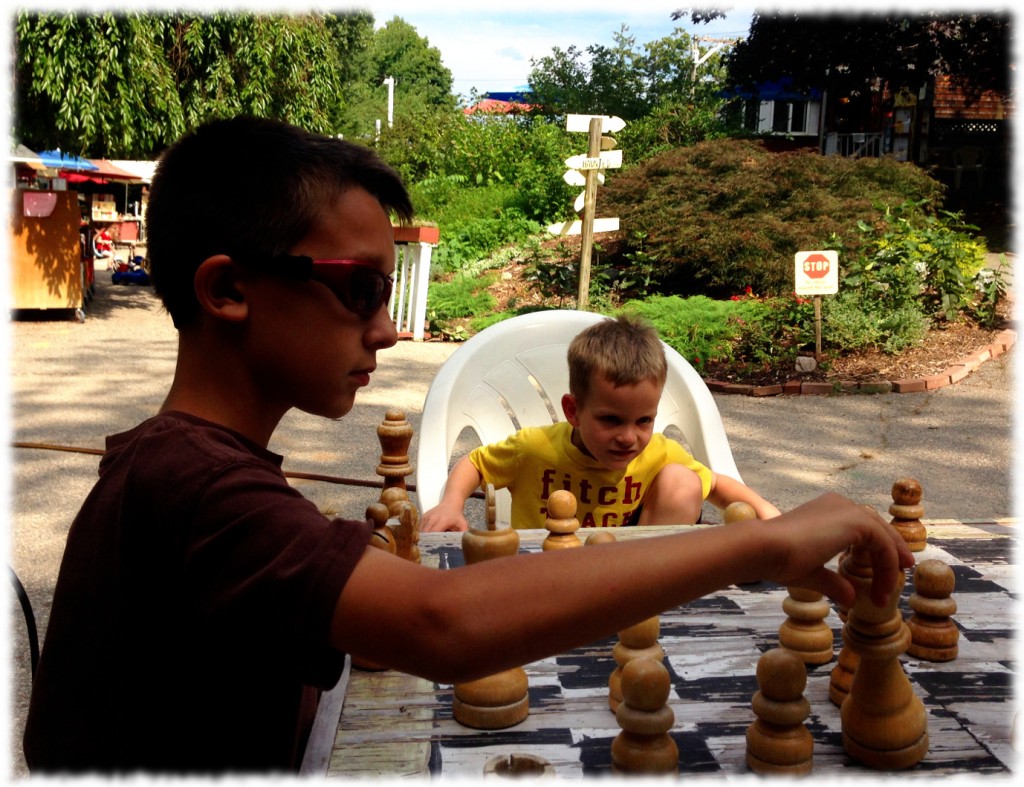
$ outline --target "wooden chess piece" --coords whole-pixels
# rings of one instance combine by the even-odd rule
[[[453,716],[459,723],[472,728],[490,730],[507,728],[523,721],[529,714],[528,677],[523,667],[515,667],[477,680],[454,684],[453,690]],[[466,565],[517,554],[519,546],[519,533],[511,527],[497,528],[493,510],[493,486],[488,485],[486,495],[488,502],[487,529],[468,529],[463,535],[462,544]]]
[[[615,542],[617,540],[614,534],[607,528],[600,528],[589,534],[585,540],[584,545],[587,546],[605,543]]]
[[[758,661],[756,672],[759,689],[752,698],[752,709],[757,718],[748,728],[746,734],[746,762],[751,771],[764,775],[799,776],[808,774],[812,769],[813,739],[804,722],[810,713],[810,704],[804,695],[807,679],[805,663],[796,652],[785,648],[775,648],[764,653]]]
[[[374,503],[366,508],[366,517],[373,525],[374,529],[371,538],[370,545],[396,555],[396,544],[393,532],[387,525],[389,514],[387,506],[381,503]]]
[[[788,618],[779,627],[779,641],[782,646],[797,653],[806,664],[818,665],[827,663],[832,660],[834,649],[834,637],[831,627],[823,621],[831,609],[821,593],[790,586],[787,597],[783,602],[783,609]]]
[[[548,513],[545,522],[545,526],[550,533],[541,545],[544,551],[557,549],[579,547],[584,545],[576,533],[580,526],[580,522],[575,517],[577,509],[577,502],[575,497],[571,492],[564,490],[555,490],[549,497],[547,504]]]
[[[609,678],[609,708],[615,712],[623,699],[622,676],[625,666],[635,658],[651,658],[659,661],[664,658],[664,649],[658,641],[660,634],[660,616],[654,616],[618,632],[619,641],[614,645],[612,654],[617,666]]]
[[[758,518],[754,509],[749,503],[741,501],[734,501],[726,506],[723,513],[724,524],[728,524],[736,522],[749,520]]]
[[[399,515],[403,506],[410,503],[407,491],[404,487],[398,486],[391,486],[383,489],[379,497],[379,502],[387,507],[389,514],[389,518],[397,518]]]
[[[944,662],[954,660],[958,654],[959,629],[950,617],[957,611],[957,603],[951,596],[955,586],[955,576],[951,567],[938,559],[928,559],[917,564],[913,574],[915,591],[910,597],[908,603],[913,613],[906,622],[911,634],[911,643],[906,652],[913,657],[934,662]]]
[[[726,506],[723,513],[724,525],[758,518],[756,512],[751,504],[741,501],[734,501]],[[742,587],[761,584],[757,580],[750,582],[745,582],[737,583],[738,587]]]
[[[829,697],[831,702],[840,708],[850,689],[859,659],[856,653],[847,646],[844,640],[838,656],[837,663],[830,674]],[[849,610],[837,604],[836,611],[838,616],[845,626]],[[842,564],[850,558],[850,551],[849,550],[840,557],[839,572],[847,571]]]
[[[419,546],[419,513],[417,508],[411,503],[407,501],[401,504],[398,515],[399,523],[388,527],[394,535],[397,556],[415,563],[421,563],[421,558]]]
[[[388,410],[382,422],[377,428],[377,433],[382,452],[376,473],[384,478],[384,489],[394,486],[406,489],[405,478],[413,472],[413,468],[409,461],[409,449],[413,433],[412,427],[406,420],[404,410]]]
[[[872,576],[870,552],[855,547],[840,569],[857,590],[856,602],[849,612],[843,635],[846,646],[858,654],[859,659],[849,692],[840,709],[843,746],[847,754],[870,768],[892,770],[913,767],[927,754],[929,743],[926,712],[921,699],[916,696],[899,660],[910,643],[910,633],[897,607],[905,578],[901,571],[886,606],[875,606],[868,595]]]
[[[927,533],[926,528],[920,521],[924,514],[924,509],[921,502],[923,492],[920,484],[913,478],[901,478],[894,483],[891,491],[893,503],[889,508],[889,512],[893,517],[891,524],[900,534],[909,547],[911,551],[921,551],[926,547]]]
[[[675,721],[674,713],[668,703],[671,686],[670,674],[660,660],[642,657],[631,660],[623,670],[622,679],[623,700],[616,711],[616,719],[622,730],[613,741],[611,748],[612,772],[619,774],[655,774],[678,773],[678,746],[669,733]]]

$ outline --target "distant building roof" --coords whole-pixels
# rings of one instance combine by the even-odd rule
[[[496,99],[490,97],[482,99],[472,106],[463,109],[464,114],[474,114],[478,113],[491,114],[505,114],[527,112],[537,108],[537,105],[521,102],[516,102]]]

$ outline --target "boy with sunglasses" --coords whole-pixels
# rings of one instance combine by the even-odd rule
[[[208,123],[167,150],[153,180],[147,218],[148,248],[155,287],[180,334],[176,371],[161,412],[126,433],[109,437],[98,480],[70,529],[34,686],[24,740],[25,756],[32,772],[293,772],[299,764],[320,691],[337,683],[346,653],[443,683],[465,681],[573,648],[731,583],[762,578],[810,587],[852,604],[853,587],[822,565],[854,543],[874,554],[874,597],[880,604],[913,558],[900,537],[877,514],[835,495],[826,495],[775,519],[584,550],[523,556],[449,571],[426,568],[370,547],[371,523],[328,518],[289,486],[267,445],[280,419],[293,407],[329,418],[343,417],[376,367],[377,354],[398,338],[385,306],[394,259],[391,213],[407,221],[412,207],[399,178],[368,149],[269,120],[242,117]],[[197,227],[195,241],[180,249],[178,227]],[[212,172],[232,173],[214,188],[207,185]]]

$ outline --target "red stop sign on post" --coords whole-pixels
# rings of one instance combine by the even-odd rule
[[[804,274],[813,279],[819,279],[823,278],[830,272],[831,266],[830,260],[824,254],[812,254],[804,258],[803,265]]]
[[[795,256],[795,291],[797,295],[815,295],[834,294],[838,292],[838,278],[839,268],[837,251],[832,250],[824,251],[806,251],[798,252]]]

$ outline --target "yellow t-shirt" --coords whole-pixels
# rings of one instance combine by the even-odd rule
[[[511,522],[516,529],[543,528],[547,514],[546,501],[552,492],[563,488],[573,493],[578,503],[577,517],[582,527],[612,527],[624,525],[642,501],[650,484],[666,464],[681,464],[697,472],[701,479],[704,500],[711,490],[712,471],[694,459],[679,443],[656,432],[645,450],[624,469],[608,470],[571,444],[572,426],[564,421],[550,426],[524,428],[503,441],[474,449],[469,458],[482,476],[483,483],[509,489],[512,497]]]

